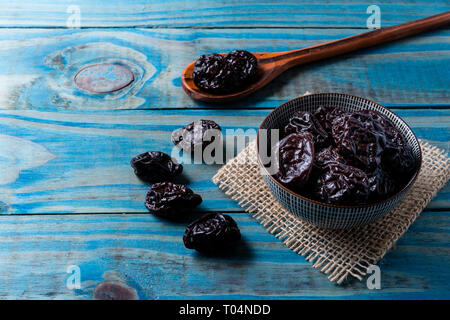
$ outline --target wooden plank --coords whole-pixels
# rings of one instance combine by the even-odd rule
[[[238,48],[256,52],[280,51],[305,47],[362,32],[358,29],[217,29],[209,30],[187,29],[121,29],[43,30],[1,29],[0,34],[0,109],[94,110],[217,107],[217,105],[203,104],[192,100],[182,91],[180,78],[183,68],[200,54],[227,51]],[[450,77],[450,54],[450,30],[446,29],[418,36],[368,50],[290,70],[265,88],[244,101],[226,104],[226,108],[271,108],[306,92],[345,92],[369,98],[388,106],[449,106],[448,84]],[[76,87],[73,79],[77,71],[88,65],[99,62],[115,62],[128,66],[136,74],[136,81],[124,89],[108,94],[92,94]]]
[[[234,110],[219,109],[213,110],[141,110],[98,112],[75,111],[59,112],[45,112],[20,110],[0,111],[0,190],[1,212],[8,214],[116,212],[145,212],[144,199],[149,186],[138,181],[128,163],[133,156],[151,150],[158,150],[171,154],[174,147],[170,139],[172,131],[198,119],[211,119],[220,124],[225,132],[227,147],[231,146],[231,130],[242,129],[253,139],[259,124],[271,110]],[[218,190],[211,180],[220,165],[193,164],[189,156],[182,157],[176,152],[174,156],[184,163],[184,173],[174,181],[185,183],[203,196],[204,201],[199,210],[242,211],[239,206]],[[443,149],[450,151],[450,110],[410,110],[394,109],[397,113],[409,123],[418,136]],[[450,187],[445,187],[428,208],[449,208]]]
[[[78,0],[74,2],[69,0],[61,1],[28,1],[10,1],[2,4],[2,10],[0,16],[0,26],[12,27],[67,27],[67,20],[72,21],[73,13],[80,12],[80,27],[134,27],[138,26],[157,27],[314,27],[351,27],[366,28],[366,21],[370,15],[366,12],[371,2],[349,0],[342,0],[335,2],[325,2],[316,0],[302,1],[286,0],[281,3],[276,1],[209,1],[205,0],[187,1],[173,0],[169,1],[155,0],[151,1],[141,0],[100,1]],[[422,0],[414,1],[414,5],[404,1],[379,0],[375,3],[380,7],[382,27],[425,17],[450,10],[450,2],[440,0],[428,1]]]
[[[212,258],[206,257],[183,247],[182,238],[187,221],[176,223],[159,219],[151,215],[94,215],[0,216],[0,285],[0,299],[91,299],[95,287],[106,281],[121,283],[128,290],[135,291],[139,299],[251,299],[304,299],[308,298],[323,299],[382,299],[446,299],[450,298],[449,284],[450,250],[450,212],[424,212],[397,244],[379,264],[381,271],[381,290],[367,290],[365,281],[355,281],[343,286],[334,285],[321,273],[271,235],[251,217],[244,213],[231,214],[241,229],[243,240],[232,255]],[[66,285],[69,275],[66,271],[71,264],[80,267],[81,289],[68,289]]]

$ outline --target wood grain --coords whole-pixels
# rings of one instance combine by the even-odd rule
[[[136,292],[139,299],[305,299],[309,298],[336,299],[421,299],[450,298],[448,290],[450,259],[450,217],[449,212],[429,212],[425,211],[380,263],[382,290],[367,290],[365,281],[355,281],[342,286],[336,286],[301,257],[285,247],[252,218],[244,213],[231,213],[241,229],[243,240],[232,256],[206,257],[185,248],[181,239],[187,222],[175,223],[161,220],[151,215],[101,215],[0,216],[0,282],[0,298],[43,299],[92,299],[93,288],[106,281],[116,282]],[[69,275],[66,271],[69,265],[79,266],[81,274],[81,288],[69,290],[65,285]]]
[[[0,34],[0,80],[3,85],[0,89],[0,109],[96,110],[218,107],[212,104],[202,104],[189,98],[181,89],[181,72],[188,63],[205,53],[229,51],[238,48],[256,52],[287,51],[346,37],[363,31],[356,29],[282,29],[222,29],[216,30],[178,29],[62,30],[33,30],[1,29]],[[318,62],[289,70],[269,85],[247,99],[222,106],[228,108],[272,108],[306,92],[340,92],[354,94],[371,99],[387,106],[446,106],[449,100],[448,83],[450,76],[449,67],[450,31],[446,29],[429,33],[325,61]],[[73,80],[76,72],[87,65],[100,62],[114,62],[124,64],[134,71],[136,78],[132,85],[110,94],[92,94],[76,87]]]
[[[255,129],[269,111],[283,102],[306,92],[334,91],[360,95],[391,107],[412,126],[418,136],[446,150],[450,151],[449,67],[450,29],[437,31],[387,45],[289,71],[264,90],[247,100],[220,107],[196,103],[182,92],[180,79],[182,68],[201,54],[227,51],[238,48],[257,52],[288,51],[365,32],[368,3],[354,0],[333,2],[285,0],[281,3],[273,1],[139,0],[93,1],[88,0],[2,1],[0,14],[0,299],[92,299],[94,288],[107,281],[119,283],[141,299],[250,299],[322,299],[449,299],[450,185],[446,186],[381,262],[382,290],[367,291],[364,281],[338,286],[331,283],[300,256],[290,251],[216,188],[210,180],[219,166],[187,165],[180,182],[187,183],[206,199],[198,211],[229,211],[241,228],[244,240],[232,257],[207,258],[184,248],[180,239],[188,221],[170,223],[145,213],[143,202],[148,186],[136,179],[128,163],[132,155],[152,149],[170,152],[170,131],[198,118],[214,119],[225,128]],[[121,91],[106,95],[89,94],[73,88],[73,76],[81,67],[97,62],[123,62],[136,76],[134,84]],[[450,2],[439,0],[379,0],[382,26],[398,24],[450,10]],[[80,290],[69,290],[66,285],[68,265],[80,266],[82,286]],[[68,5],[77,4],[81,11],[81,29],[67,29]],[[119,109],[166,109],[162,110],[123,110]],[[112,214],[132,211],[137,214]]]
[[[341,0],[337,2],[325,2],[317,0],[302,1],[292,0],[286,0],[282,2],[274,1],[249,0],[244,2],[235,0],[221,1],[195,0],[191,1],[181,0],[131,0],[101,1],[79,0],[75,2],[68,0],[54,0],[37,2],[29,0],[23,1],[9,1],[2,4],[2,11],[0,17],[0,26],[7,27],[67,27],[67,21],[74,11],[68,12],[69,5],[78,5],[81,15],[81,27],[202,27],[207,28],[216,27],[275,27],[279,28],[292,27],[349,27],[366,28],[366,20],[371,15],[366,12],[370,2],[350,0]],[[446,0],[417,0],[413,3],[397,0],[379,0],[375,3],[380,7],[382,26],[398,24],[436,14],[450,10],[450,3]]]
[[[211,119],[220,124],[226,135],[225,141],[232,155],[237,154],[231,147],[231,130],[237,129],[248,130],[249,139],[254,139],[258,125],[271,110],[240,110],[237,115],[229,110],[157,110],[93,112],[43,112],[22,110],[22,111],[0,111],[0,163],[10,174],[0,176],[0,200],[3,204],[1,212],[8,214],[117,212],[147,212],[143,204],[149,186],[136,179],[129,162],[132,157],[143,152],[157,150],[172,154],[172,149],[176,150],[175,156],[184,164],[183,175],[174,181],[186,183],[205,198],[199,210],[242,211],[239,206],[217,189],[210,179],[221,165],[193,164],[189,156],[181,156],[170,140],[172,131],[197,119]],[[418,136],[443,149],[450,151],[450,110],[408,110],[394,109],[412,128]],[[450,208],[448,200],[449,188],[445,188],[430,205],[429,208]]]

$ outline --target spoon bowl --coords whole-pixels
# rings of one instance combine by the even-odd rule
[[[209,93],[197,87],[193,80],[194,61],[187,65],[182,74],[182,86],[185,92],[193,99],[205,102],[227,102],[237,100],[247,96],[262,88],[289,68],[300,65],[336,56],[357,50],[400,39],[405,37],[432,30],[450,24],[450,10],[443,13],[422,19],[394,26],[384,28],[317,45],[302,49],[282,52],[266,53],[251,53],[257,58],[258,64],[258,76],[256,80],[248,86],[237,92],[222,94]]]
[[[251,53],[257,58],[258,64],[258,73],[255,81],[241,91],[224,94],[219,94],[209,93],[197,87],[193,80],[192,76],[194,67],[196,60],[187,65],[182,74],[182,87],[187,94],[194,99],[206,102],[227,102],[237,100],[243,98],[260,89],[269,83],[285,70],[276,67],[276,56],[283,54],[284,53]],[[221,55],[225,55],[227,53],[221,53]]]

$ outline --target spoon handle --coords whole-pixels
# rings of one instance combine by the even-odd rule
[[[435,29],[450,24],[450,11],[433,16],[394,26],[383,28],[338,40],[332,41],[306,48],[278,53],[272,57],[274,63],[283,71],[295,66],[336,56],[342,54],[388,42],[406,37]]]

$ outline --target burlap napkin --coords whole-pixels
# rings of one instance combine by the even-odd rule
[[[405,232],[439,190],[443,187],[450,177],[450,160],[443,151],[420,140],[423,156],[423,162],[421,171],[416,182],[409,193],[399,205],[384,217],[366,226],[349,230],[332,230],[322,229],[301,220],[290,213],[273,197],[261,176],[256,157],[256,143],[254,141],[236,157],[231,160],[221,168],[213,178],[213,182],[221,189],[260,222],[270,233],[283,240],[285,245],[311,262],[314,267],[329,275],[330,281],[340,284],[348,277],[352,276],[360,280],[366,275],[368,266],[376,264]]]

